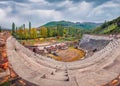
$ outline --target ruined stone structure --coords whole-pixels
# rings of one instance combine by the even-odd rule
[[[85,50],[90,51],[96,49],[98,51],[105,47],[113,38],[111,36],[111,38],[108,36],[96,36],[92,35],[84,34],[82,38],[79,43],[80,48],[84,49]]]
[[[31,51],[20,44],[15,38],[11,37],[9,37],[7,41],[7,53],[9,62],[12,66],[12,67],[17,74],[24,79],[39,86],[102,86],[106,84],[114,79],[119,76],[120,72],[120,39],[116,39],[112,38],[110,42],[99,51],[96,52],[91,56],[82,60],[71,62],[62,62],[56,61],[53,59],[47,58],[37,54],[35,54]],[[96,39],[98,38],[96,37],[95,37]]]

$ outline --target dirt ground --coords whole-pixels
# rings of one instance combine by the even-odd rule
[[[85,56],[85,52],[82,50],[71,48],[69,48],[65,50],[59,50],[57,53],[58,56],[52,55],[53,54],[50,55],[53,59],[61,61],[68,62],[79,60]]]

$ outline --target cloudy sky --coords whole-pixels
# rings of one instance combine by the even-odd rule
[[[28,25],[28,22],[31,21],[32,23],[32,27],[37,27],[46,23],[50,21],[58,21],[63,20],[77,22],[103,22],[106,20],[111,20],[120,16],[120,0],[0,0],[0,24],[2,27],[11,28],[11,23],[14,22],[15,22],[17,26],[24,24]]]

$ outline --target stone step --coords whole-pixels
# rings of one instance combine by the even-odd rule
[[[118,74],[114,73],[113,72],[102,69],[102,70],[97,71],[95,72],[81,73],[78,75],[76,75],[76,79],[78,84],[80,85],[78,86],[100,86],[106,84],[106,83],[111,81],[115,76],[116,78]]]
[[[69,75],[65,72],[53,72],[53,75],[60,75],[63,76],[61,75],[66,76]]]
[[[68,81],[69,77],[65,76],[57,75],[48,75],[47,74],[46,79],[57,80],[64,81]]]

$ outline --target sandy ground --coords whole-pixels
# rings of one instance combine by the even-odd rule
[[[60,61],[69,62],[73,61],[78,60],[85,56],[85,52],[84,51],[72,48],[71,48],[64,50],[60,50],[57,52],[58,56],[50,55],[52,58]]]

